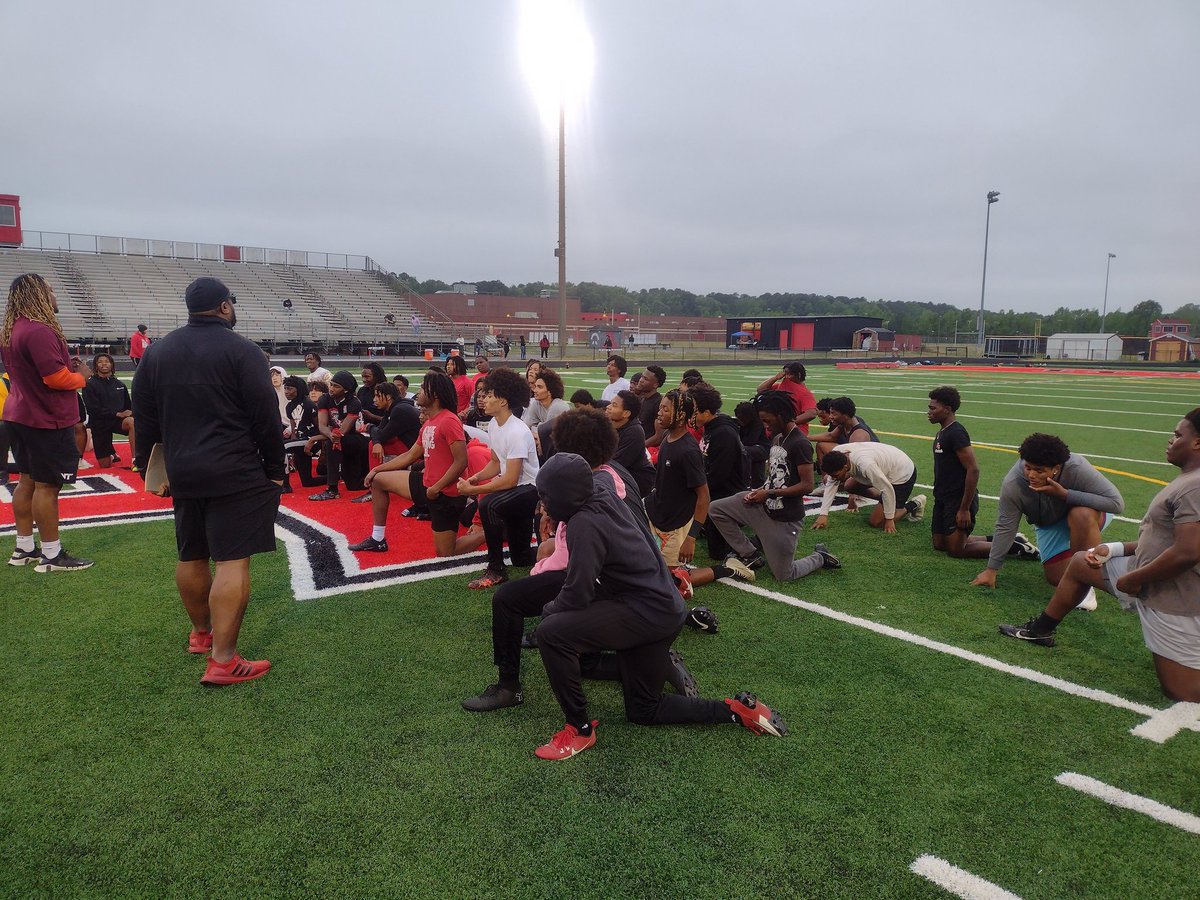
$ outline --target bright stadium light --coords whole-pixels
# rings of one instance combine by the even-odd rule
[[[523,0],[521,7],[520,45],[522,62],[544,122],[550,128],[556,116],[558,128],[559,234],[554,254],[558,261],[559,315],[559,358],[566,358],[566,236],[565,125],[567,104],[576,104],[583,96],[591,75],[594,54],[592,43],[577,0]]]

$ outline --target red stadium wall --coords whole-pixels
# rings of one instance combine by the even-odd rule
[[[20,199],[18,195],[0,194],[0,246],[19,247],[23,242],[23,238],[20,217]]]

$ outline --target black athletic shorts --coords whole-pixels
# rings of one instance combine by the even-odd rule
[[[961,502],[960,497],[953,497],[945,499],[935,498],[931,518],[931,530],[933,534],[952,535],[958,531],[956,516]],[[974,528],[979,505],[978,494],[970,504],[971,524],[965,533],[970,534]]]
[[[178,559],[182,562],[209,559],[216,561],[229,561],[247,558],[254,554],[275,551],[274,527],[282,488],[267,480],[261,487],[219,497],[187,499],[174,498],[173,502],[178,550]]]
[[[116,418],[102,420],[93,420],[89,426],[92,437],[93,450],[97,460],[114,455],[114,448],[112,438],[114,434],[122,434],[121,420]]]
[[[409,473],[409,487],[414,507],[418,509],[423,509],[428,506],[428,502],[426,492],[426,488],[423,482],[423,472],[419,471],[413,472],[410,468]]]
[[[452,531],[457,533],[462,515],[468,499],[462,496],[448,497],[442,493],[435,498],[426,500],[431,516],[431,526],[433,531]]]
[[[34,428],[15,422],[7,422],[8,429],[18,472],[29,475],[34,482],[61,486],[75,481],[80,458],[75,438],[75,425],[55,429],[44,429]]]
[[[893,488],[895,493],[896,508],[900,510],[909,499],[911,495],[916,482],[916,470],[914,466],[914,473],[907,481],[901,484],[893,484]]]

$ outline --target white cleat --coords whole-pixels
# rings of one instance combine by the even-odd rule
[[[1099,605],[1094,587],[1088,589],[1088,591],[1082,600],[1075,609],[1086,611],[1095,611]]]

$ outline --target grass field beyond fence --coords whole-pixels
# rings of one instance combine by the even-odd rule
[[[562,724],[538,657],[525,654],[525,706],[486,715],[466,714],[458,703],[492,681],[489,594],[468,591],[460,575],[300,603],[292,598],[286,553],[257,558],[241,648],[275,663],[262,681],[215,691],[198,685],[204,662],[183,652],[188,624],[175,595],[173,528],[165,521],[65,531],[71,552],[98,560],[86,573],[47,576],[5,566],[0,604],[0,896],[93,896],[936,897],[948,894],[909,866],[930,855],[1022,897],[1197,897],[1200,835],[1055,782],[1065,772],[1077,773],[1193,816],[1200,814],[1200,733],[1186,729],[1158,744],[1130,731],[1166,707],[1134,617],[1103,594],[1098,612],[1071,615],[1052,650],[999,636],[996,623],[1023,621],[1040,610],[1050,591],[1035,563],[1009,562],[994,593],[968,585],[981,564],[932,553],[927,520],[890,536],[867,529],[864,514],[835,513],[822,536],[846,567],[785,585],[762,573],[754,591],[719,583],[696,591],[721,619],[719,635],[683,632],[676,644],[708,696],[751,689],[783,713],[792,734],[776,741],[733,727],[639,727],[624,721],[619,685],[587,683],[592,715],[600,720],[597,747],[565,763],[540,762],[531,751]],[[1126,512],[1106,532],[1109,540],[1132,540],[1149,500],[1176,472],[1163,461],[1167,435],[1196,401],[1196,382],[1187,379],[814,367],[809,383],[817,397],[850,394],[875,430],[917,460],[919,485],[930,484],[932,428],[924,416],[929,389],[955,383],[982,469],[979,533],[991,530],[999,484],[1027,433],[1051,431],[1105,470],[1126,498]],[[722,366],[709,373],[731,411],[772,369]],[[565,371],[568,389],[603,387],[602,371]],[[1027,676],[1048,676],[1104,694],[1075,694]]]

